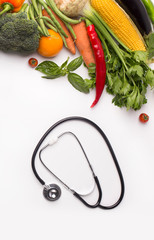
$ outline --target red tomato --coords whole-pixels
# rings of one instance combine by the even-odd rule
[[[38,60],[34,58],[30,58],[28,62],[31,67],[34,68],[38,65]]]
[[[148,121],[149,120],[149,116],[145,113],[143,113],[139,115],[139,118],[140,122],[144,123]]]

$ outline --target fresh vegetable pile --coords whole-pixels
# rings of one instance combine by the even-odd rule
[[[148,65],[153,61],[154,53],[154,34],[152,30],[154,11],[154,7],[151,1],[132,0],[127,1],[119,0],[39,0],[33,0],[28,4],[20,2],[18,7],[19,13],[4,13],[8,11],[16,11],[17,6],[13,0],[9,5],[3,0],[4,4],[0,3],[3,9],[0,14],[0,49],[5,51],[24,52],[33,52],[38,51],[39,54],[47,58],[53,57],[59,54],[64,45],[74,56],[77,48],[81,56],[68,63],[68,58],[60,67],[52,61],[45,61],[39,64],[35,69],[45,74],[45,78],[51,79],[67,75],[68,81],[78,90],[85,93],[96,87],[96,97],[91,107],[95,106],[100,98],[105,86],[108,93],[113,95],[113,103],[120,107],[126,107],[127,110],[131,109],[138,110],[141,106],[147,102],[146,93],[148,87],[154,88],[154,72]],[[84,79],[73,71],[82,65],[82,61],[89,72],[89,79]],[[20,23],[16,20],[24,16]],[[21,24],[25,20],[25,27]]]

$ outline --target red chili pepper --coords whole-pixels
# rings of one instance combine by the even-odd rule
[[[91,108],[95,106],[99,100],[103,91],[105,85],[106,75],[106,65],[105,60],[104,53],[101,42],[95,30],[95,28],[93,24],[88,24],[87,28],[87,32],[90,39],[91,44],[93,49],[94,54],[96,63],[96,96],[94,101],[91,106]]]

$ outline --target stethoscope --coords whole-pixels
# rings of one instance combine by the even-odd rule
[[[107,137],[100,127],[90,120],[89,119],[77,116],[72,116],[74,117],[68,117],[60,120],[53,125],[47,130],[38,143],[33,153],[31,163],[33,172],[35,176],[38,180],[44,187],[43,192],[44,197],[48,200],[50,201],[54,201],[59,199],[61,195],[61,191],[60,187],[56,184],[46,184],[43,179],[39,176],[38,172],[37,172],[35,164],[36,156],[38,153],[40,161],[45,168],[63,185],[78,199],[86,206],[90,208],[94,208],[99,207],[99,208],[108,210],[114,208],[120,204],[124,196],[125,187],[122,173],[116,157],[112,147]],[[72,121],[74,120],[81,121],[86,123],[90,125],[96,129],[104,140],[108,148],[111,155],[120,180],[121,190],[120,195],[117,201],[113,204],[109,206],[105,206],[101,204],[102,196],[102,191],[100,183],[98,177],[97,177],[89,160],[81,143],[78,138],[74,133],[70,131],[64,132],[57,137],[50,140],[45,146],[41,148],[41,146],[44,141],[47,137],[53,130],[64,122]],[[93,187],[91,191],[83,195],[70,188],[67,184],[48,168],[42,159],[42,152],[46,150],[49,146],[50,147],[57,142],[60,138],[64,136],[66,134],[71,134],[77,141],[80,146],[85,157],[92,175],[94,180],[94,185],[97,189],[98,193],[98,198],[95,204],[89,204],[84,198],[84,196],[91,194],[93,191],[94,187]]]

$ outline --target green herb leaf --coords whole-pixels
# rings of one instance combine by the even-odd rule
[[[38,65],[38,66],[34,69],[37,70],[47,75],[52,75],[54,71],[55,72],[58,72],[60,69],[58,65],[52,61],[44,61]]]
[[[126,102],[127,100],[126,96],[123,96],[119,94],[115,95],[115,96],[112,101],[112,104],[113,102],[116,106],[120,107],[122,107],[126,106]]]
[[[133,55],[134,59],[138,62],[141,62],[142,61],[146,63],[147,61],[148,53],[145,51],[135,51],[133,52],[134,56]]]
[[[129,108],[134,108],[135,99],[136,99],[138,93],[137,88],[138,87],[134,87],[133,90],[129,95],[127,99],[127,103],[126,107],[127,105],[127,110],[131,109]]]
[[[95,79],[96,77],[96,65],[94,63],[90,63],[88,69],[88,75],[92,78],[90,79]]]
[[[133,106],[135,110],[136,110],[140,109],[142,105],[144,102],[144,97],[141,93],[140,95],[139,89],[137,92],[137,96],[134,103],[134,106]]]
[[[113,78],[111,73],[107,72],[107,76],[106,80],[108,80],[106,82],[109,89],[112,89],[113,83]]]
[[[153,88],[154,86],[154,72],[152,70],[148,70],[146,73],[145,77],[149,85]]]
[[[92,79],[84,79],[85,83],[89,89],[93,89],[95,86],[96,81],[95,78],[90,78]]]
[[[143,68],[139,65],[135,65],[131,67],[130,67],[127,72],[128,75],[134,77],[136,75],[140,77],[144,76],[143,75]]]
[[[90,63],[88,67],[88,72],[95,73],[96,69],[96,64],[94,63]]]
[[[66,61],[61,65],[60,69],[62,69],[66,67],[69,59],[69,56]]]
[[[151,33],[147,36],[146,41],[148,48],[148,55],[149,53],[148,58],[149,60],[153,58],[154,56],[154,33],[153,32]]]
[[[63,76],[65,75],[61,72],[57,73],[59,72],[55,73],[57,72],[54,73],[54,71],[52,74],[44,76],[41,77],[43,78],[50,79],[54,79],[58,78],[62,76]]]
[[[68,71],[73,71],[80,67],[83,61],[83,60],[82,56],[79,57],[73,60],[69,63],[67,67]]]
[[[113,87],[113,93],[115,94],[119,93],[122,86],[122,82],[120,78],[118,77],[120,76],[115,76],[113,79],[113,84],[112,89]]]
[[[75,73],[69,73],[68,76],[68,80],[72,85],[73,87],[81,92],[85,93],[89,93],[89,89],[86,83],[82,77]]]
[[[125,95],[127,95],[131,90],[131,85],[126,81],[124,81],[122,88],[120,90],[120,94]]]
[[[118,57],[115,57],[113,63],[112,67],[112,71],[116,71],[121,68],[121,60],[120,62]]]

